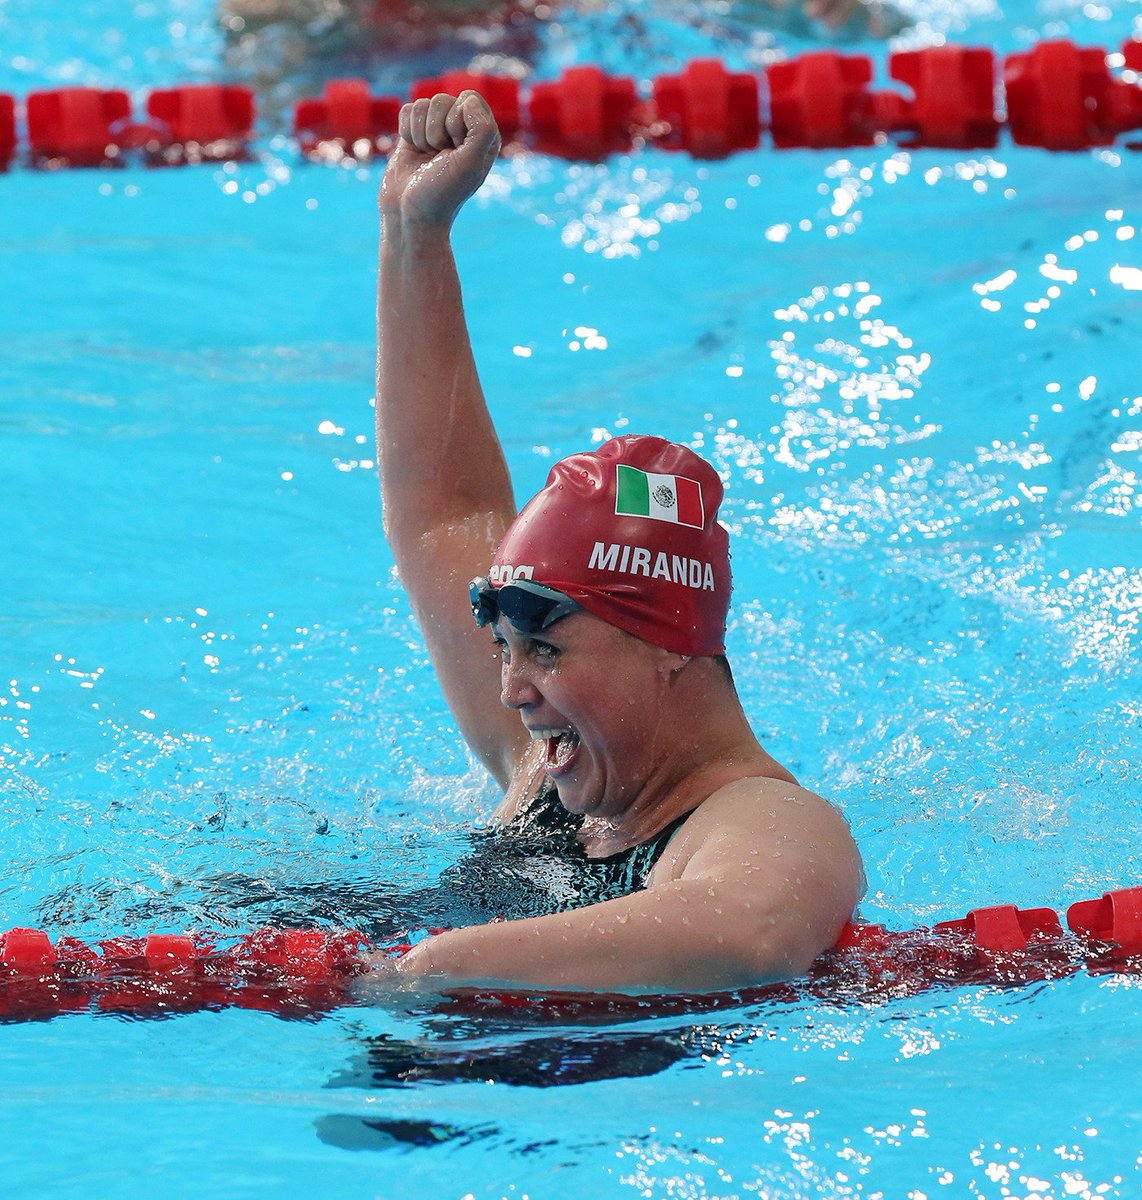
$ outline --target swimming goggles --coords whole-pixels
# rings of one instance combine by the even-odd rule
[[[533,634],[545,629],[561,618],[582,610],[580,604],[560,591],[525,579],[518,579],[497,589],[484,577],[477,577],[469,583],[469,592],[473,616],[478,626],[483,627],[503,617],[522,633]]]

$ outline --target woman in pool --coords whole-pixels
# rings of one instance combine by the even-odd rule
[[[782,37],[851,41],[865,37],[884,38],[899,34],[905,23],[888,0],[736,0],[728,6],[685,4],[650,9],[636,5],[623,9],[591,2],[551,3],[546,0],[220,0],[219,21],[225,37],[224,58],[229,75],[257,89],[262,119],[285,124],[297,98],[318,91],[325,80],[346,75],[367,75],[385,90],[456,67],[526,76],[544,57],[562,57],[559,45],[568,38],[598,46],[628,45],[639,59],[669,56],[665,30],[691,25],[729,46]],[[570,17],[572,33],[560,23]]]
[[[509,836],[564,831],[569,855],[586,868],[582,908],[455,929],[422,942],[396,964],[398,972],[456,983],[491,981],[588,990],[718,990],[796,976],[833,942],[858,901],[863,882],[860,858],[844,819],[829,803],[803,788],[758,744],[739,703],[722,646],[730,584],[727,534],[716,518],[723,487],[714,469],[687,448],[652,437],[623,437],[555,465],[543,490],[517,515],[507,467],[477,378],[450,241],[451,223],[495,162],[501,137],[482,97],[469,92],[406,104],[380,192],[379,350],[377,420],[385,530],[449,704],[470,746],[505,790],[497,816]]]
[[[221,0],[220,19],[224,28],[237,32],[269,23],[286,21],[302,25],[326,26],[352,20],[360,27],[381,30],[414,23],[438,27],[466,23],[477,24],[523,18],[538,20],[561,7],[542,0]],[[875,11],[876,5],[869,0],[802,0],[801,7],[809,18],[819,20],[830,30],[839,29],[862,7]],[[728,11],[759,22],[790,5],[788,0],[738,0]],[[884,36],[874,29],[874,36]]]

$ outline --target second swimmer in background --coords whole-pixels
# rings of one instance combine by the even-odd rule
[[[451,26],[485,23],[512,18],[513,14],[542,21],[563,8],[590,10],[605,6],[590,2],[567,5],[541,0],[223,0],[219,16],[224,26],[236,30],[254,27],[276,21],[329,26],[352,21],[362,28],[371,25],[378,29],[397,24]],[[859,9],[873,7],[858,0],[804,0],[797,6],[786,0],[735,0],[726,10],[740,19],[760,23],[780,10],[797,7],[829,29],[840,29]],[[675,9],[684,17],[686,5],[659,5],[657,10],[664,15]]]
[[[582,52],[609,60],[616,46],[626,46],[637,58],[666,60],[672,51],[659,43],[664,32],[699,28],[729,45],[784,35],[801,40],[885,38],[900,32],[906,22],[887,0],[736,0],[714,7],[703,3],[609,4],[596,0],[394,0],[221,0],[218,20],[227,38],[229,67],[268,85],[311,72],[324,60],[325,71],[384,65],[395,86],[401,86],[400,71],[479,67],[497,72],[523,73],[543,55],[548,25],[580,40]]]
[[[496,160],[501,138],[483,98],[472,92],[407,104],[381,186],[377,422],[385,530],[447,699],[468,744],[505,791],[497,816],[507,838],[561,832],[563,854],[536,853],[534,871],[583,881],[567,864],[592,867],[599,878],[567,911],[458,928],[423,941],[393,966],[378,962],[379,973],[446,986],[490,981],[557,989],[713,991],[796,976],[834,942],[862,893],[860,854],[838,809],[800,785],[758,742],[742,709],[723,648],[731,586],[728,535],[717,518],[723,485],[713,468],[688,448],[651,436],[625,436],[557,463],[544,489],[517,513],[503,453],[476,373],[450,241],[452,221]]]

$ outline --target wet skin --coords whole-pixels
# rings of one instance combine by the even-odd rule
[[[691,660],[644,643],[588,614],[573,614],[535,636],[518,632],[507,620],[496,623],[493,634],[501,656],[501,702],[518,713],[525,728],[545,741],[544,770],[556,785],[561,803],[570,811],[620,825],[628,810],[650,791],[667,786],[659,718],[663,702],[677,675]],[[572,730],[579,740],[569,753],[555,754],[555,731]]]

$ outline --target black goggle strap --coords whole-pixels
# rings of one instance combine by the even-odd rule
[[[498,608],[495,591],[487,577],[476,577],[469,582],[469,592],[472,614],[477,625],[482,628],[495,620]]]
[[[570,597],[555,589],[524,579],[518,579],[497,589],[484,577],[477,577],[470,582],[469,590],[473,616],[477,624],[482,627],[493,622],[502,615],[525,633],[534,633],[547,628],[562,617],[581,610],[581,605]]]

